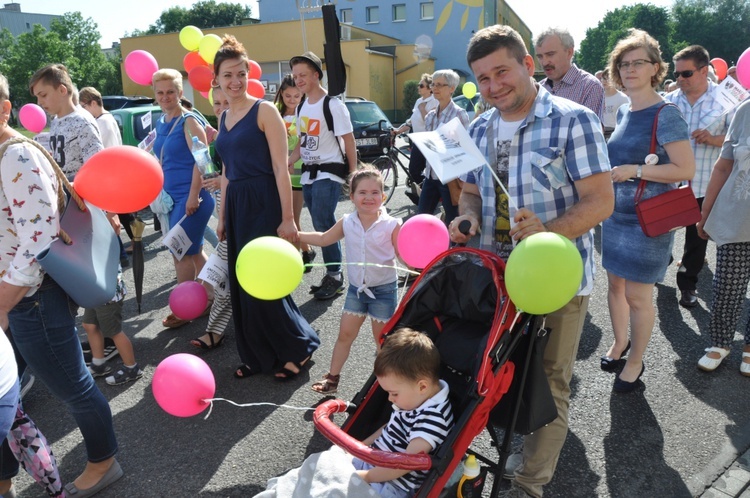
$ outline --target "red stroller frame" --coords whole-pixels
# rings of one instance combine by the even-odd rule
[[[415,470],[429,470],[427,477],[415,497],[437,498],[467,450],[472,453],[495,474],[492,496],[497,495],[520,404],[520,395],[514,406],[502,445],[492,423],[488,423],[491,410],[508,390],[517,368],[508,358],[528,330],[533,317],[524,313],[517,317],[516,308],[507,296],[503,278],[505,265],[499,257],[488,252],[469,248],[454,248],[440,255],[425,270],[408,292],[383,330],[381,341],[394,330],[405,325],[424,332],[438,345],[443,365],[441,376],[449,385],[455,423],[447,438],[434,454],[410,455],[380,451],[363,445],[361,441],[387,422],[392,410],[386,394],[373,374],[351,403],[340,400],[328,400],[315,409],[314,424],[330,441],[363,460],[377,466]],[[473,439],[486,427],[498,452],[498,462],[468,449]],[[340,428],[331,421],[332,414],[347,411],[350,415]],[[519,370],[522,386],[526,376],[527,362]]]

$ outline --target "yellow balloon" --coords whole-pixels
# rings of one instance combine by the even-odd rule
[[[462,89],[462,93],[466,98],[471,99],[475,96],[477,92],[477,88],[475,84],[472,82],[467,82],[463,85]]]
[[[210,103],[213,107],[214,103],[213,98],[213,87],[209,90],[208,95],[208,99]]]
[[[222,44],[221,38],[215,34],[211,34],[201,37],[198,47],[199,54],[208,64],[213,64],[216,53]]]
[[[198,49],[199,43],[204,35],[200,29],[191,25],[183,27],[179,34],[179,40],[181,44],[186,50],[190,51],[194,51]]]
[[[241,287],[250,295],[260,300],[273,300],[280,299],[292,293],[302,280],[304,266],[300,253],[292,244],[281,238],[270,236],[265,236],[254,239],[244,246],[237,257],[236,270],[237,279]]]

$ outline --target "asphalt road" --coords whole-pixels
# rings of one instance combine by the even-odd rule
[[[747,395],[750,381],[739,374],[742,335],[736,334],[734,348],[722,367],[711,375],[697,371],[696,364],[707,344],[714,248],[710,246],[709,263],[699,278],[700,306],[690,311],[678,307],[674,265],[670,268],[664,283],[656,286],[657,323],[645,360],[644,389],[628,395],[612,394],[613,375],[599,370],[599,359],[613,340],[606,301],[606,277],[600,267],[575,367],[569,434],[553,481],[547,486],[545,497],[696,496],[750,444],[750,403]],[[205,317],[176,330],[163,329],[160,320],[168,314],[167,299],[175,281],[171,258],[150,225],[145,229],[146,271],[142,314],[137,314],[130,270],[126,274],[130,291],[124,307],[124,329],[131,338],[145,377],[135,383],[113,388],[100,379],[97,383],[110,401],[120,446],[119,459],[125,472],[124,478],[100,494],[101,498],[140,497],[249,497],[265,488],[266,480],[300,464],[305,457],[330,445],[313,427],[310,413],[268,406],[240,408],[218,401],[208,421],[201,416],[178,418],[168,415],[154,402],[150,382],[158,362],[175,353],[195,353],[210,365],[217,383],[216,396],[242,403],[269,402],[310,408],[322,398],[308,387],[327,371],[344,298],[326,302],[315,301],[307,292],[310,284],[318,283],[325,271],[319,267],[306,277],[293,296],[303,313],[320,332],[322,343],[311,368],[294,381],[279,382],[266,375],[239,381],[231,376],[238,362],[232,325],[227,329],[228,339],[219,350],[205,352],[195,349],[187,341],[204,333]],[[85,456],[81,436],[67,410],[38,381],[23,402],[52,445],[65,481],[74,479],[84,466]],[[343,372],[338,398],[350,400],[371,373],[374,351],[369,327],[365,327],[354,345],[351,356]],[[405,217],[416,211],[401,190],[397,192],[388,206],[394,216]],[[15,481],[20,497],[45,496],[39,487],[22,471]],[[474,442],[475,449],[491,453],[486,433]],[[349,211],[352,205],[347,200],[339,204],[339,215]],[[303,225],[310,228],[308,213],[303,214]],[[683,237],[678,233],[675,247],[681,247]]]

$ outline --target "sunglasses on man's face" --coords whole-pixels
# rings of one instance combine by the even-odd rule
[[[675,80],[679,78],[680,77],[682,77],[686,79],[692,77],[694,73],[698,71],[698,70],[702,68],[697,68],[699,69],[693,70],[676,71],[673,73]]]

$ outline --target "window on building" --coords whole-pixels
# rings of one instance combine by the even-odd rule
[[[420,3],[420,20],[430,20],[434,19],[434,4],[431,2]]]
[[[366,23],[370,24],[371,23],[379,23],[379,7],[375,6],[371,7],[366,7]]]
[[[352,9],[341,9],[340,12],[340,22],[349,24],[353,23],[353,13]]]
[[[406,21],[406,4],[397,4],[392,6],[392,17],[394,22],[401,22]]]
[[[26,22],[26,29],[31,29],[30,23],[28,22]]]

